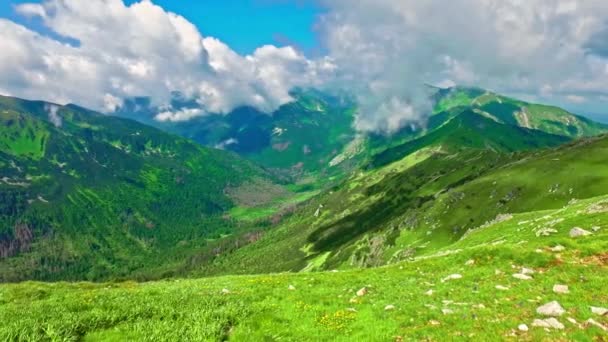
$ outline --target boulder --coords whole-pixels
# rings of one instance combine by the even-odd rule
[[[607,308],[599,307],[595,307],[591,306],[590,308],[592,312],[593,313],[598,315],[603,316],[608,314],[608,310]]]
[[[560,316],[566,312],[562,306],[556,301],[552,301],[537,308],[536,311],[539,314],[546,316]]]
[[[535,319],[532,324],[532,326],[537,327],[562,330],[566,327],[560,322],[556,319],[552,317],[553,318],[541,319]]]
[[[592,233],[579,227],[576,227],[571,230],[570,231],[569,236],[572,238],[576,238],[580,237],[587,236],[591,235]]]

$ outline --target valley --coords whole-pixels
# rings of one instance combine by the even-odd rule
[[[3,124],[0,159],[3,172],[0,244],[2,248],[0,298],[0,340],[168,340],[172,339],[209,340],[337,340],[472,339],[591,339],[604,337],[608,324],[602,310],[608,300],[602,289],[605,281],[608,219],[607,127],[552,107],[533,105],[475,89],[437,90],[436,108],[427,125],[418,129],[407,128],[393,136],[355,135],[347,119],[342,127],[331,122],[325,127],[342,131],[321,135],[336,144],[329,149],[299,154],[303,146],[314,146],[315,137],[303,135],[324,122],[300,114],[327,115],[316,100],[288,105],[293,114],[288,121],[273,117],[249,123],[246,129],[271,132],[271,144],[255,152],[231,151],[203,147],[187,139],[126,119],[102,115],[73,105],[63,106],[5,97],[0,102]],[[538,308],[557,300],[561,314],[539,314]],[[567,285],[568,292],[555,293],[554,285]]]

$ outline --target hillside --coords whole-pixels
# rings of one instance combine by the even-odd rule
[[[56,280],[81,279],[97,280],[120,277],[162,277],[191,266],[182,263],[192,252],[212,248],[213,240],[229,234],[242,234],[263,228],[240,221],[226,214],[230,210],[263,205],[290,194],[273,175],[232,153],[204,148],[194,143],[133,121],[99,114],[71,105],[65,106],[0,97],[0,223],[0,281],[14,281],[24,279]]]
[[[494,222],[470,233],[448,248],[387,267],[347,271],[249,276],[233,276],[192,280],[179,279],[145,283],[63,283],[55,284],[25,283],[0,286],[0,340],[85,340],[89,341],[134,340],[253,341],[282,340],[382,341],[427,340],[564,340],[603,341],[608,331],[608,316],[604,313],[608,297],[605,288],[608,260],[606,252],[608,248],[608,197],[603,196],[580,201],[558,209],[518,213],[501,222]],[[569,235],[574,227],[581,227],[593,234],[574,238]],[[546,237],[537,233],[544,227],[552,227]],[[550,304],[558,309],[548,310],[544,306]]]
[[[380,168],[357,174],[343,184],[310,201],[280,226],[255,243],[219,258],[211,266],[202,268],[199,274],[276,272],[285,271],[345,269],[378,266],[432,253],[457,242],[469,231],[513,214],[539,210],[557,209],[577,200],[608,194],[608,170],[605,166],[608,154],[608,136],[575,142],[555,149],[509,154],[474,148],[451,151],[437,147],[421,149],[404,159]]]
[[[455,151],[465,148],[507,153],[511,152],[532,150],[541,148],[558,146],[570,140],[567,136],[550,134],[543,131],[525,128],[515,125],[511,125],[498,122],[477,112],[467,109],[457,114],[435,129],[430,131],[421,137],[383,151],[371,157],[371,165],[375,167],[385,165],[398,160],[419,150],[427,148],[440,148]]]
[[[460,136],[459,144],[488,147],[505,151],[529,150],[533,148],[555,146],[567,140],[598,135],[608,131],[608,126],[597,123],[555,107],[527,103],[479,89],[459,87],[443,89],[430,87],[429,91],[435,107],[425,126],[408,126],[389,136],[383,134],[358,132],[353,128],[357,108],[355,103],[346,96],[329,95],[315,90],[296,90],[292,93],[294,101],[283,106],[273,113],[262,113],[250,107],[239,108],[225,115],[206,115],[182,122],[159,122],[153,118],[158,112],[143,99],[130,101],[117,114],[133,118],[191,139],[206,146],[217,147],[233,151],[268,168],[278,169],[302,183],[318,188],[320,184],[334,184],[354,170],[370,162],[370,158],[388,149],[382,158],[389,157],[386,162],[400,159],[420,145],[420,141],[412,143],[415,139],[424,137],[426,145],[430,139],[457,139],[446,136],[453,133]],[[175,108],[196,108],[197,104],[178,97],[172,102]],[[452,131],[457,125],[468,127],[456,133]],[[473,133],[472,141],[465,141],[467,133]]]
[[[438,89],[435,95],[436,105],[433,114],[437,114],[455,108],[470,108],[498,122],[541,131],[546,133],[574,138],[588,137],[600,134],[606,131],[607,126],[593,121],[581,116],[575,115],[563,109],[557,107],[538,104],[534,104],[504,96],[485,90],[474,88],[455,87],[446,89]]]
[[[293,90],[295,101],[282,106],[276,111],[270,114],[261,112],[249,107],[242,107],[224,115],[205,115],[182,122],[158,121],[153,119],[157,112],[143,101],[128,103],[116,114],[133,118],[191,139],[203,145],[229,150],[268,168],[277,169],[288,175],[298,178],[305,178],[310,175],[316,175],[315,180],[323,181],[321,177],[340,175],[346,170],[352,169],[353,165],[342,165],[338,167],[329,167],[332,160],[351,145],[357,145],[357,132],[353,129],[354,107],[351,101],[342,97],[332,96],[313,90]],[[196,105],[184,100],[175,99],[173,103],[174,108],[190,108]],[[358,151],[359,147],[351,146]]]

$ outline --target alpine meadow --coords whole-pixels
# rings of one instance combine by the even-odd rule
[[[0,6],[0,244],[0,341],[608,341],[608,33],[608,4],[601,0],[568,1],[414,0],[209,1],[127,0],[11,0]]]

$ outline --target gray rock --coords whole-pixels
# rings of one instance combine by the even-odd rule
[[[591,235],[592,233],[579,227],[576,227],[572,229],[569,234],[571,238],[576,238],[580,237],[587,236]]]
[[[453,314],[454,312],[453,310],[446,308],[445,308],[441,310],[444,315],[446,315]]]
[[[596,307],[590,306],[592,313],[602,316],[607,315],[608,313],[608,309],[606,308],[600,307]]]
[[[529,329],[527,325],[525,324],[521,324],[518,326],[518,330],[522,331],[523,332],[527,332]]]
[[[532,324],[532,326],[537,327],[553,329],[561,330],[565,328],[565,326],[560,322],[556,319],[552,317],[553,318],[541,319],[535,319]]]
[[[388,305],[385,307],[385,311],[390,311],[395,310],[395,306],[393,305]]]
[[[364,287],[362,288],[356,292],[356,295],[360,297],[361,297],[367,294],[368,291],[366,287]]]
[[[566,312],[562,306],[556,301],[552,301],[537,308],[536,311],[539,314],[546,316],[560,316]]]
[[[552,248],[551,246],[550,251],[555,252],[563,252],[566,248],[564,246],[558,245],[553,247]]]
[[[527,268],[523,267],[520,273],[526,275],[530,275],[535,273],[535,271],[531,269]]]
[[[525,274],[517,273],[512,275],[514,278],[522,280],[531,280],[534,279],[530,276]]]
[[[452,274],[448,276],[441,281],[444,282],[451,280],[461,279],[462,277],[462,275],[458,274]]]
[[[569,292],[569,288],[567,285],[563,285],[557,284],[553,286],[553,292],[560,294],[568,294]]]
[[[537,231],[536,234],[537,237],[544,236],[549,236],[553,234],[558,233],[558,231],[552,228],[544,228]]]

